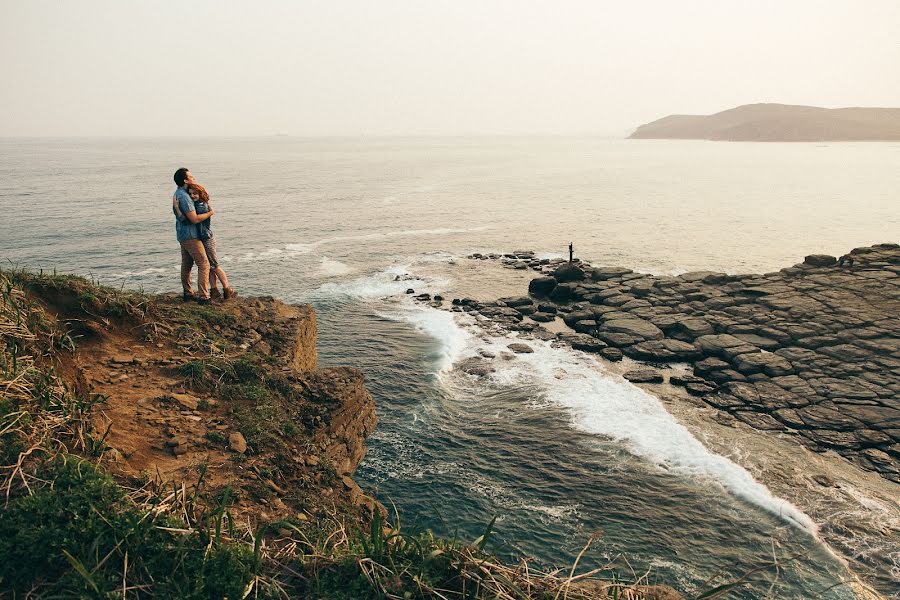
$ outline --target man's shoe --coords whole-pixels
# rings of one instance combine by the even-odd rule
[[[214,300],[222,297],[220,292],[218,288],[211,288],[210,291],[210,298]]]
[[[187,302],[194,301],[196,300],[195,296],[191,293],[184,292],[182,297],[183,301],[183,302]]]
[[[211,300],[208,298],[198,298],[196,302],[200,305],[207,305],[211,304]]]
[[[224,289],[224,299],[227,300],[237,296],[237,292],[232,288],[229,287]]]

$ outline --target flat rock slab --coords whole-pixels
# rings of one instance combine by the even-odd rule
[[[521,343],[512,343],[507,346],[508,349],[517,354],[532,353],[534,352],[533,348],[527,344]]]
[[[636,319],[616,319],[603,322],[603,329],[610,332],[617,333],[622,333],[646,340],[661,339],[665,337],[663,332],[657,327],[647,320],[634,318]]]
[[[623,374],[623,377],[627,380],[633,383],[662,383],[664,379],[663,375],[654,369],[644,368],[640,368],[638,369],[630,370]]]

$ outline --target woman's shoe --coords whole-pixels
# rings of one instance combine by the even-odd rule
[[[230,288],[224,288],[224,299],[227,300],[236,296],[237,296],[237,292],[232,288],[228,287]]]
[[[214,287],[210,289],[210,298],[213,299],[218,299],[222,297],[220,292],[219,289]]]
[[[185,292],[182,298],[184,302],[188,302],[197,300],[196,299],[196,297],[192,294]]]

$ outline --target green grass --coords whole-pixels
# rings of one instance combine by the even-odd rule
[[[38,479],[53,483],[33,490],[32,494],[15,499],[0,515],[0,587],[22,594],[40,584],[45,594],[69,597],[111,597],[120,592],[124,578],[132,585],[152,583],[156,597],[193,599],[230,597],[239,598],[254,575],[255,564],[252,549],[245,545],[217,539],[204,531],[184,533],[167,529],[184,529],[184,525],[171,518],[157,518],[136,508],[112,479],[89,463],[70,456],[61,456],[41,466],[36,475]]]

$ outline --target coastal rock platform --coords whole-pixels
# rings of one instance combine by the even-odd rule
[[[499,259],[510,268],[534,270],[540,274],[529,287],[531,303],[518,298],[493,303],[459,302],[453,309],[479,312],[505,323],[509,329],[528,332],[535,337],[577,341],[577,349],[600,354],[614,349],[633,359],[653,364],[690,363],[694,374],[670,382],[757,429],[792,433],[808,448],[818,451],[834,450],[861,467],[900,483],[900,246],[892,243],[854,249],[842,259],[812,254],[802,263],[770,273],[734,275],[709,271],[691,272],[676,276],[653,276],[618,267],[595,267],[575,259],[577,266],[562,260],[538,260],[530,252],[472,258]],[[539,324],[558,317],[573,331],[551,334]]]

